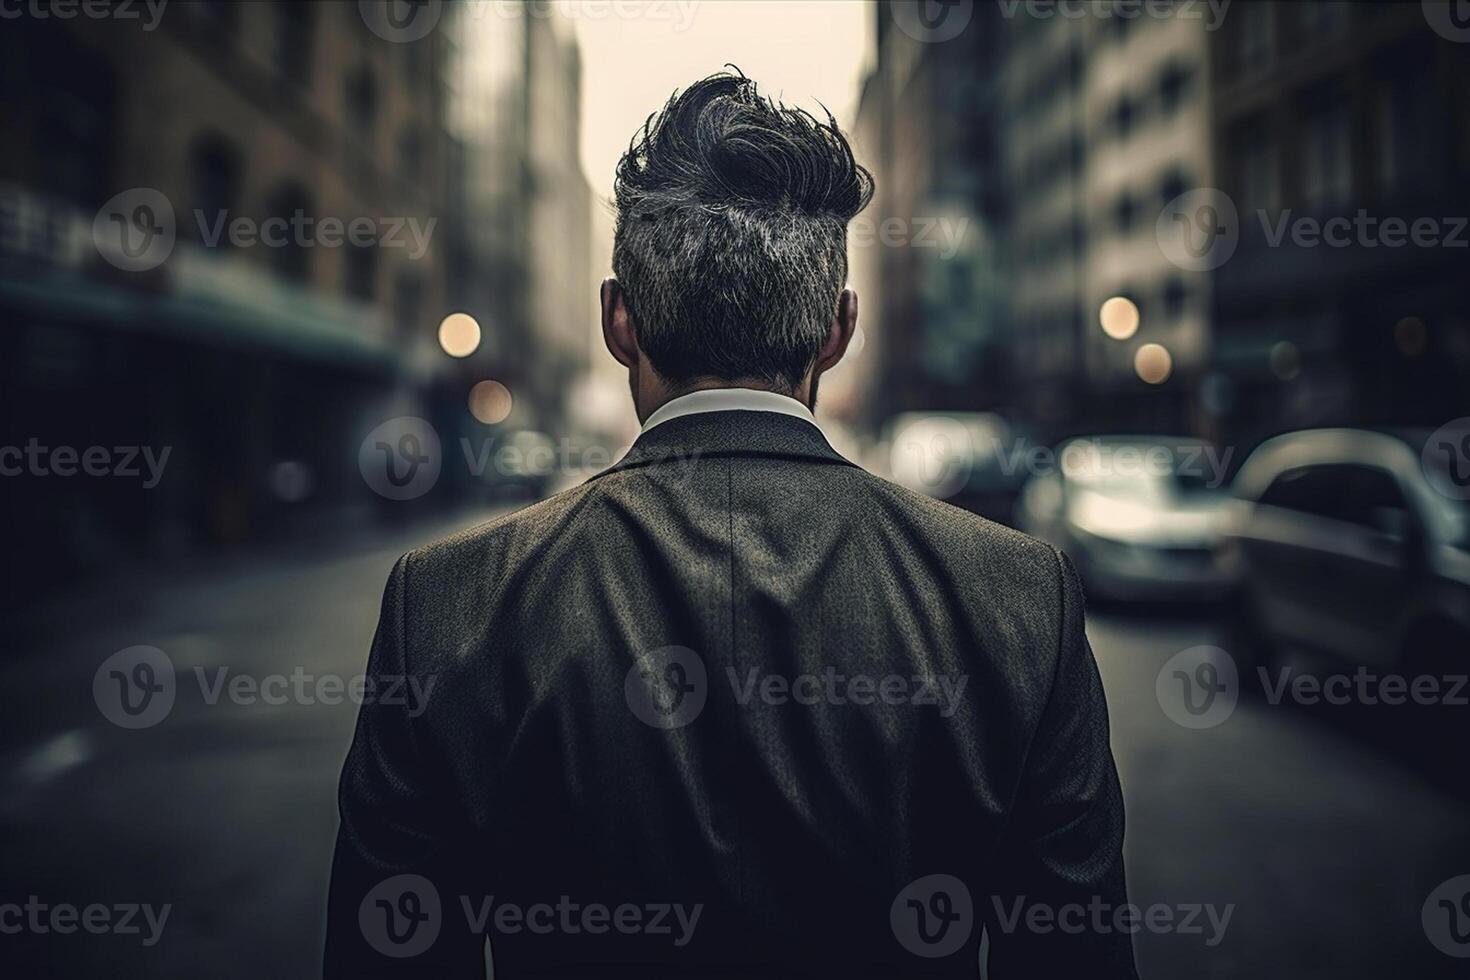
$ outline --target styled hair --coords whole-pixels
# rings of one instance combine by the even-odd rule
[[[779,388],[796,388],[825,344],[847,274],[846,227],[870,201],[875,186],[871,174],[856,162],[851,146],[829,112],[826,121],[760,96],[755,83],[735,69],[697,81],[647,120],[618,164],[615,184],[616,224],[613,265],[641,347],[660,376],[674,385],[705,379],[758,380]]]

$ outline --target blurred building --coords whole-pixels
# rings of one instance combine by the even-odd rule
[[[572,283],[584,284],[590,197],[577,165],[579,70],[576,50],[551,19],[520,16],[506,5],[444,5],[442,21],[417,39],[387,31],[355,3],[199,3],[169,5],[152,29],[120,17],[20,17],[0,30],[0,73],[9,91],[30,94],[0,103],[0,334],[6,446],[168,447],[167,476],[151,489],[129,479],[27,478],[0,481],[11,511],[29,515],[15,550],[35,561],[23,592],[38,595],[58,580],[148,554],[164,555],[352,524],[384,506],[358,474],[358,449],[368,430],[394,415],[425,415],[440,429],[448,465],[434,501],[468,480],[454,439],[472,425],[469,388],[484,377],[504,380],[524,424],[551,424],[567,362],[585,361],[585,334],[566,305]],[[460,362],[439,349],[437,327],[452,309],[473,312],[484,324],[480,350]]]
[[[461,410],[472,384],[488,378],[503,383],[514,396],[514,409],[505,424],[549,431],[560,426],[567,387],[587,367],[592,193],[581,167],[579,150],[581,58],[568,22],[541,9],[504,4],[446,6],[451,50],[449,127],[455,200],[447,219],[451,244],[451,305],[476,317],[484,329],[483,346],[457,370],[461,417],[474,435],[494,435]]]
[[[1080,48],[1082,79],[1080,105],[1082,158],[1081,193],[1083,271],[1079,304],[1088,425],[1132,430],[1179,431],[1198,427],[1191,415],[1194,391],[1209,360],[1211,333],[1210,277],[1177,267],[1160,248],[1156,228],[1160,214],[1172,200],[1195,188],[1212,186],[1206,20],[1181,16],[1188,8],[1180,7],[1169,16],[1093,17],[1063,28]],[[1132,301],[1139,322],[1128,337],[1111,322],[1112,336],[1101,327],[1103,304],[1115,296]],[[1139,350],[1149,344],[1163,363],[1139,362]],[[1048,264],[1043,253],[1029,271],[1042,280]],[[1030,62],[1018,55],[1016,67]]]
[[[197,3],[168,10],[151,32],[130,21],[89,17],[8,19],[0,43],[6,90],[32,94],[0,105],[7,136],[0,163],[5,231],[0,282],[6,388],[14,437],[46,444],[172,447],[166,480],[146,493],[122,480],[10,479],[6,490],[29,512],[37,550],[58,573],[148,549],[168,551],[199,543],[228,545],[279,527],[319,521],[363,497],[352,461],[365,423],[412,374],[443,308],[443,271],[430,224],[444,211],[441,151],[442,96],[436,42],[395,46],[369,31],[355,5]],[[177,242],[162,261],[145,268],[115,268],[93,236],[94,217],[115,194],[149,188],[169,204]],[[396,233],[399,246],[352,246],[319,226],[324,219],[365,219],[358,242]],[[161,207],[124,197],[121,215],[169,222]],[[239,218],[255,223],[260,238],[238,238],[230,229]],[[279,247],[265,244],[266,220],[277,219]],[[424,241],[407,233],[411,218]]]
[[[1327,424],[1434,424],[1470,411],[1470,304],[1466,284],[1470,173],[1470,45],[1452,42],[1432,29],[1420,4],[1238,3],[1214,40],[1213,125],[1220,188],[1234,201],[1241,232],[1234,256],[1216,271],[1217,362],[1228,398],[1221,406],[1230,428],[1257,437],[1291,428]],[[1291,229],[1303,219],[1317,224],[1344,217],[1355,225],[1332,244],[1321,233],[1298,245]],[[1419,247],[1401,231],[1394,246],[1386,222],[1398,219],[1407,230],[1426,218],[1442,244]],[[1449,242],[1458,222],[1460,245]]]
[[[1191,277],[1169,263],[1155,242],[1154,223],[1164,202],[1211,179],[1206,31],[1201,21],[1167,16],[1063,16],[1054,8],[980,3],[949,5],[970,20],[954,37],[926,36],[889,7],[877,8],[878,60],[864,91],[856,133],[880,177],[877,220],[956,210],[972,221],[963,248],[954,255],[880,241],[854,262],[870,279],[867,320],[881,336],[868,336],[868,347],[881,350],[879,418],[904,409],[960,410],[1004,409],[1056,436],[1086,426],[1174,428],[1186,425],[1191,411],[1186,384],[1153,387],[1138,378],[1133,359],[1141,344],[1160,344],[1170,353],[1174,376],[1194,378],[1209,362],[1210,308],[1209,277]],[[1123,340],[1108,337],[1098,326],[1101,304],[1114,296],[1128,298],[1140,312],[1140,326]]]
[[[1191,428],[1191,389],[1208,362],[1210,335],[1210,279],[1175,267],[1156,244],[1155,224],[1162,207],[1175,197],[1211,181],[1206,27],[1200,19],[1152,15],[1099,5],[1086,16],[1029,16],[1023,7],[1004,24],[1013,39],[1002,67],[1006,109],[1002,133],[1012,205],[1009,228],[1014,339],[1011,369],[1023,413],[1053,435],[1084,430],[1174,430]],[[1168,369],[1143,380],[1134,361],[1144,344],[1162,348]],[[1122,320],[1110,335],[1101,328],[1101,313],[1108,300],[1124,300]]]
[[[861,296],[861,348],[824,383],[823,397],[828,413],[871,429],[896,413],[917,409],[966,409],[1004,404],[1009,395],[1003,361],[1006,293],[999,235],[1005,224],[1006,201],[996,129],[1001,93],[992,67],[1003,49],[1004,35],[978,24],[948,43],[930,44],[899,28],[884,4],[875,7],[877,61],[865,82],[852,135],[857,157],[878,176],[874,203],[849,227],[850,279]],[[975,10],[977,20],[993,20],[993,8]]]
[[[1017,370],[1017,404],[1037,423],[1064,428],[1077,408],[1084,376],[1085,333],[1094,320],[1083,299],[1087,293],[1088,202],[1086,196],[1087,122],[1084,118],[1085,37],[1068,23],[1024,19],[1004,26],[1012,41],[1007,64],[992,68],[1001,77],[1005,95],[1005,111],[997,137],[1001,140],[1011,204],[1007,232],[1012,321],[1010,360]]]
[[[1246,445],[1283,428],[1325,424],[1436,424],[1467,411],[1464,377],[1470,372],[1470,317],[1463,280],[1465,230],[1457,224],[1470,210],[1470,45],[1454,42],[1420,4],[1248,3],[1214,13],[1199,5],[1009,5],[954,3],[926,5],[932,21],[915,25],[899,5],[876,8],[877,55],[854,128],[860,152],[880,177],[874,219],[910,218],[951,208],[967,208],[980,232],[954,262],[900,240],[854,244],[854,279],[864,284],[867,366],[854,369],[874,424],[902,410],[1012,409],[1051,437],[1096,430],[1191,432]],[[1166,247],[1170,209],[1202,214],[1191,194],[1218,194],[1239,220],[1224,233],[1236,251],[1199,264],[1181,260]],[[1293,229],[1302,222],[1352,221],[1348,242],[1294,244]],[[1416,247],[1403,231],[1425,221],[1441,243]],[[1379,240],[1385,223],[1400,222],[1399,246]],[[941,29],[947,16],[966,24],[958,33]]]

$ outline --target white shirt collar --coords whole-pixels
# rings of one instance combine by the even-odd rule
[[[770,412],[792,416],[816,425],[816,420],[807,406],[791,397],[770,391],[744,388],[727,388],[695,391],[675,398],[664,404],[648,417],[642,427],[642,432],[646,432],[658,425],[676,418],[700,413],[739,410]]]

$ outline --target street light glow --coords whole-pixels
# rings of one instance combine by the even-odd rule
[[[1129,339],[1137,332],[1140,322],[1139,310],[1134,302],[1126,297],[1116,296],[1105,301],[1100,308],[1100,324],[1105,334],[1111,338],[1120,341]]]
[[[485,380],[476,384],[471,390],[469,398],[469,407],[472,414],[481,424],[494,425],[503,422],[510,415],[513,405],[513,398],[507,387],[498,381]]]
[[[1168,380],[1172,373],[1172,356],[1165,346],[1155,343],[1142,345],[1135,354],[1134,365],[1137,376],[1148,384],[1157,385],[1162,384]]]
[[[451,357],[460,358],[467,357],[477,351],[481,338],[481,327],[472,316],[458,311],[449,315],[440,323],[438,337],[441,348]]]

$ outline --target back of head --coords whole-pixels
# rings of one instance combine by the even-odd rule
[[[642,349],[660,376],[675,385],[707,380],[757,382],[777,388],[795,387],[809,370],[826,340],[847,275],[846,226],[873,196],[873,178],[855,160],[850,145],[829,113],[826,121],[760,96],[755,83],[740,74],[720,73],[693,84],[647,121],[618,165],[615,187],[617,218],[613,263]]]

